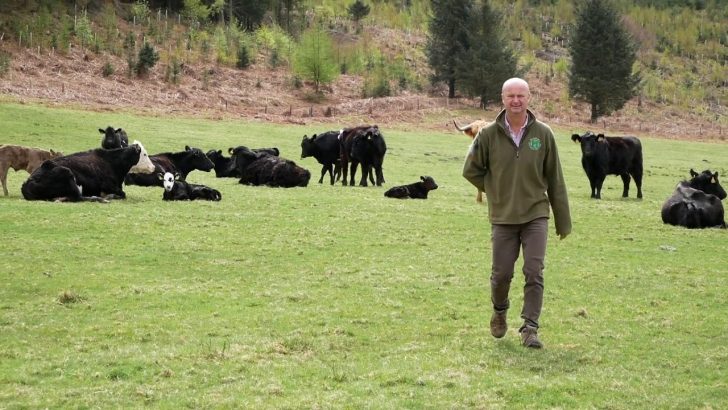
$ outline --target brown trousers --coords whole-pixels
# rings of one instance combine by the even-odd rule
[[[493,224],[491,230],[492,249],[491,298],[494,309],[498,311],[508,310],[510,303],[508,296],[511,282],[514,272],[515,263],[519,256],[520,248],[523,247],[523,273],[525,278],[523,307],[521,313],[525,325],[529,325],[538,328],[538,321],[542,310],[544,282],[543,272],[548,232],[548,218],[539,218],[527,223],[514,225],[506,224]]]

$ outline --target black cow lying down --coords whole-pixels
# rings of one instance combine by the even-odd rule
[[[384,193],[385,197],[397,198],[402,199],[408,198],[421,199],[427,199],[429,191],[437,189],[438,186],[433,178],[429,176],[420,176],[421,181],[407,185],[392,187]]]
[[[217,190],[204,185],[192,184],[182,180],[177,179],[177,177],[171,173],[167,172],[163,174],[158,174],[159,178],[163,181],[164,191],[163,196],[163,200],[200,200],[221,201],[221,193]]]
[[[690,229],[712,227],[726,228],[726,223],[724,219],[724,210],[721,200],[726,198],[726,193],[718,181],[718,172],[713,173],[708,169],[699,174],[692,169],[690,169],[692,179],[681,181],[677,186],[672,196],[667,199],[662,208],[661,215],[664,223],[679,226],[683,226]]]
[[[155,168],[142,145],[136,141],[127,148],[107,149],[100,148],[47,160],[31,174],[29,178],[21,187],[21,192],[26,200],[46,200],[69,201],[98,200],[100,196],[106,199],[125,199],[126,195],[122,188],[122,184],[125,176],[128,172],[151,173]]]
[[[272,187],[282,187],[286,188],[295,187],[306,187],[310,179],[310,172],[306,169],[299,166],[292,161],[278,156],[268,155],[263,155],[254,160],[242,169],[242,174],[239,184],[256,185],[264,185]]]

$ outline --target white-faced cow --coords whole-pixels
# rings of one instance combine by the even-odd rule
[[[458,125],[453,119],[453,122],[457,130],[461,131],[472,139],[474,139],[480,131],[483,128],[490,124],[491,122],[483,120],[477,120],[463,127],[458,126]],[[483,202],[483,191],[478,190],[476,198],[476,202],[481,203]]]
[[[213,162],[199,149],[186,146],[184,151],[173,153],[161,153],[150,156],[151,161],[155,166],[155,171],[151,174],[140,174],[131,172],[126,176],[125,183],[128,185],[153,186],[163,186],[162,182],[157,176],[157,174],[168,172],[179,175],[179,180],[186,180],[187,175],[194,170],[199,170],[208,172],[214,168]]]
[[[402,199],[408,198],[419,199],[427,199],[429,191],[437,189],[438,186],[433,178],[429,176],[421,176],[419,181],[411,184],[400,186],[396,186],[391,188],[384,193],[385,197],[397,198]]]
[[[222,197],[219,191],[208,186],[196,184],[192,184],[182,180],[178,180],[172,173],[167,172],[159,176],[163,182],[164,191],[163,194],[163,200],[171,201],[174,200],[199,200],[220,201]]]
[[[726,198],[726,192],[720,184],[718,178],[718,172],[713,173],[709,169],[699,173],[690,168],[691,179],[681,181],[677,186],[671,197],[670,196],[662,206],[661,215],[664,223],[693,229],[711,227],[727,228],[724,218],[724,208],[721,200]]]
[[[337,181],[341,174],[341,166],[339,136],[341,131],[328,131],[320,134],[315,134],[309,138],[305,134],[301,143],[301,158],[313,157],[322,165],[321,176],[318,182],[321,184],[326,173],[328,172],[330,176],[330,182],[332,186]]]
[[[584,135],[573,134],[571,138],[574,142],[580,142],[582,154],[582,166],[590,182],[591,190],[591,198],[601,199],[601,191],[604,179],[608,175],[619,175],[623,182],[623,190],[622,197],[628,197],[630,176],[634,179],[637,190],[637,198],[643,198],[641,189],[643,173],[643,160],[641,143],[639,139],[631,136],[621,137],[608,137],[601,134],[596,135],[587,131]]]
[[[14,168],[14,171],[25,170],[30,174],[42,164],[46,160],[62,156],[62,152],[57,152],[53,150],[48,151],[36,148],[14,145],[0,145],[0,180],[3,187],[4,195],[8,197],[7,182],[7,175],[10,168]]]
[[[107,149],[101,148],[77,153],[48,160],[32,173],[29,178],[21,187],[21,192],[26,200],[55,200],[76,201],[92,199],[99,197],[107,199],[125,199],[126,195],[122,188],[125,175],[130,172],[149,173],[153,172],[154,168],[143,146],[136,141],[127,148]]]
[[[104,135],[101,142],[101,147],[105,149],[111,149],[127,147],[128,145],[128,137],[126,132],[121,128],[115,129],[109,125],[106,129],[98,129],[100,133]]]

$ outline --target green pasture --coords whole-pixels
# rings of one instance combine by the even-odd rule
[[[622,199],[620,177],[608,176],[600,201],[589,199],[589,183],[581,168],[579,146],[570,141],[571,130],[556,130],[569,192],[574,230],[563,242],[551,235],[546,263],[546,288],[540,335],[546,347],[539,351],[522,349],[517,335],[523,280],[519,272],[514,279],[508,335],[497,341],[488,334],[490,249],[487,207],[475,203],[475,190],[460,175],[469,140],[454,130],[439,132],[386,127],[385,187],[347,187],[317,183],[320,167],[313,158],[300,159],[301,136],[355,124],[284,125],[244,120],[211,120],[82,111],[0,102],[0,142],[75,152],[100,145],[99,129],[111,125],[125,128],[131,139],[140,139],[151,154],[193,147],[226,150],[229,146],[279,147],[281,154],[312,171],[309,187],[288,189],[242,186],[234,179],[215,179],[214,173],[192,172],[187,180],[212,186],[222,192],[222,202],[163,202],[161,188],[125,187],[128,199],[107,204],[28,202],[19,194],[26,172],[9,172],[9,197],[0,197],[0,408],[155,408],[338,409],[689,408],[728,408],[728,256],[727,230],[689,230],[663,225],[659,207],[690,168],[716,170],[728,179],[728,145],[642,138],[645,160],[644,199]],[[432,175],[440,186],[426,201],[383,198],[385,188],[416,181],[420,175]]]

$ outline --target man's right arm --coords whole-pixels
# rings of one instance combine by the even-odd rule
[[[487,167],[486,163],[487,151],[477,136],[476,137],[471,144],[463,166],[463,177],[481,191],[484,191],[484,177],[487,172]]]

